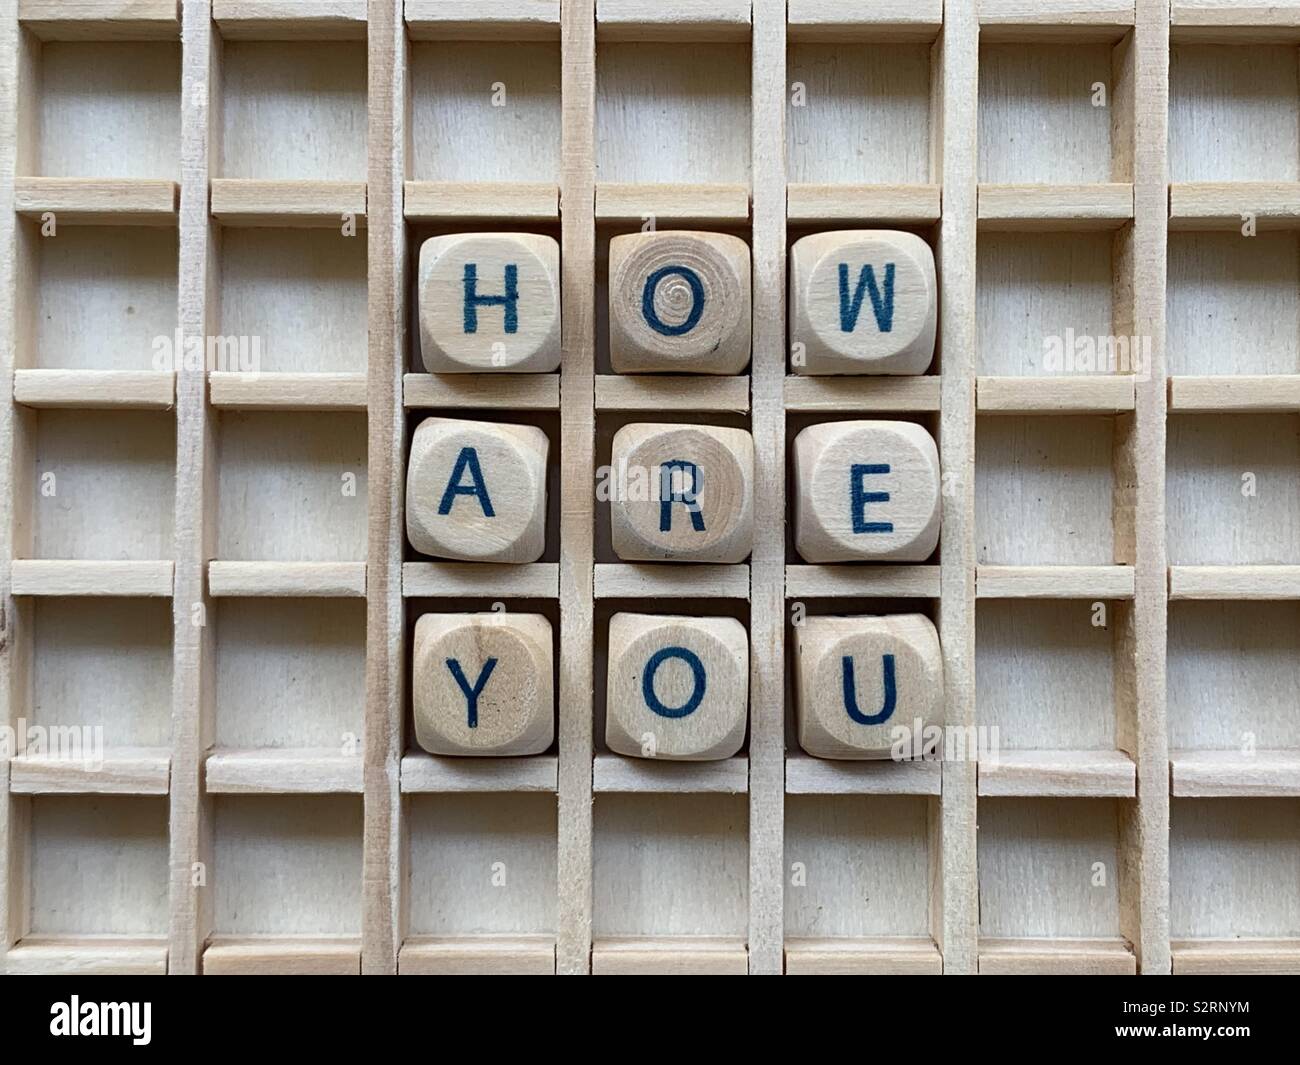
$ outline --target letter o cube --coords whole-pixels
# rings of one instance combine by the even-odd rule
[[[425,241],[420,250],[418,293],[421,350],[424,366],[431,373],[551,372],[561,363],[559,245],[552,237],[522,233],[470,233],[436,237]]]
[[[684,230],[619,235],[611,240],[609,254],[609,319],[612,368],[618,373],[657,372],[737,374],[749,363],[751,344],[751,266],[749,246],[737,236]]]
[[[743,743],[747,721],[749,670],[748,638],[743,625],[735,618],[700,618],[619,613],[611,619],[609,633],[606,726],[606,745],[614,752],[628,756],[693,761],[724,759],[735,754]]]
[[[791,342],[795,345],[794,372],[809,375],[860,374],[907,375],[924,373],[933,359],[937,314],[936,275],[932,249],[919,237],[905,232],[878,230],[821,232],[796,241],[791,250],[790,274]]]
[[[409,543],[420,553],[444,558],[509,563],[535,562],[544,552],[548,439],[543,431],[535,427],[432,417],[424,419],[413,434],[406,483],[406,525]]]
[[[806,562],[819,563],[859,560],[923,561],[931,555],[938,541],[941,516],[941,483],[938,450],[928,431],[913,423],[894,421],[840,421],[808,426],[796,436],[794,444],[795,472],[794,528],[796,550]]]
[[[740,563],[752,551],[754,442],[748,432],[732,428],[678,424],[633,423],[622,427],[613,438],[610,501],[613,548],[620,558],[630,561],[663,560]]]
[[[468,614],[423,614],[415,626],[412,686],[416,742],[425,750],[438,755],[496,756],[538,754],[549,748],[554,737],[553,629],[545,616],[491,612]]]
[[[944,702],[943,664],[938,634],[932,622],[921,614],[851,617],[808,616],[795,630],[796,715],[799,745],[811,756],[830,759],[915,758],[939,738],[925,733],[942,725]],[[899,727],[907,729],[908,743],[896,747]],[[919,721],[922,735],[914,735]]]

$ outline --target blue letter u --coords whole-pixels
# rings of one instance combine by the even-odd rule
[[[842,676],[844,705],[850,719],[861,725],[880,725],[891,717],[896,707],[897,695],[895,667],[895,657],[891,654],[883,654],[882,659],[884,698],[882,709],[877,714],[864,714],[859,710],[856,697],[853,662],[852,656],[842,656]]]

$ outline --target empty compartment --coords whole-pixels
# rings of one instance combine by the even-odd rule
[[[32,557],[52,559],[155,560],[171,558],[174,502],[175,420],[171,412],[111,412],[43,410],[33,414],[35,450],[31,484],[34,540]]]
[[[213,176],[244,179],[366,181],[367,169],[367,57],[365,41],[268,42],[239,40],[225,42],[221,59],[220,121],[213,123],[221,132],[219,162]]]
[[[931,170],[931,45],[895,42],[845,44],[797,44],[790,47],[787,74],[791,87],[787,132],[788,177],[791,183],[839,184],[924,184],[940,180]]]
[[[1300,374],[1300,242],[1294,232],[1262,232],[1249,238],[1237,232],[1221,233],[1172,232],[1168,244],[1167,331],[1168,372],[1174,375],[1248,374]]]
[[[294,413],[225,413],[220,418],[218,493],[217,557],[223,560],[358,561],[366,558],[367,457],[366,420],[362,414]]]
[[[367,251],[365,234],[344,236],[339,228],[322,229],[281,229],[227,228],[221,234],[220,330],[228,343],[239,342],[239,365],[209,367],[271,372],[365,372],[367,361]]]
[[[40,236],[36,222],[23,224],[34,259],[33,276],[19,279],[28,287],[33,310],[30,332],[19,331],[18,362],[22,368],[139,371],[173,369],[177,308],[178,243],[175,229],[136,227],[58,226],[53,236]]]
[[[407,797],[409,846],[408,877],[408,935],[447,938],[483,935],[512,936],[555,935],[557,923],[557,806],[553,794],[451,794]]]
[[[35,647],[32,658],[32,705],[25,715],[29,724],[47,729],[51,755],[69,754],[54,739],[69,729],[103,731],[78,734],[102,753],[119,747],[170,747],[172,698],[172,613],[169,599],[37,598],[30,605]]]
[[[1125,604],[1084,600],[979,600],[976,615],[976,698],[978,723],[986,727],[988,742],[1003,750],[1115,750],[1116,744],[1117,662],[1115,645]]]
[[[56,177],[180,180],[181,48],[179,41],[114,42],[38,42],[25,34],[22,47],[32,56],[32,79],[21,89],[21,106],[32,136],[19,139],[18,174]]]
[[[718,183],[749,184],[751,68],[749,44],[675,44],[639,43],[602,44],[598,51],[596,95],[596,179],[602,182],[688,183]]]
[[[1112,61],[1118,62],[1126,46],[1101,43],[1015,43],[982,44],[979,56],[978,181],[992,183],[1080,184],[1131,180],[1120,132],[1126,122]]]
[[[996,416],[979,418],[976,439],[975,490],[977,563],[981,564],[1108,565],[1116,561],[1112,496],[1114,489],[1112,455],[1116,432],[1115,416],[1022,417]]]
[[[785,820],[785,929],[786,939],[930,937],[930,821],[935,812],[934,800],[919,796],[860,795],[799,795],[787,797]]]
[[[1170,49],[1168,146],[1170,180],[1175,182],[1300,181],[1300,55],[1294,45],[1254,43],[1248,46],[1193,44],[1176,44]]]
[[[1300,563],[1300,479],[1295,475],[1300,458],[1300,417],[1283,414],[1253,414],[1249,415],[1182,415],[1169,417],[1166,483],[1166,525],[1169,563],[1210,565]]]
[[[1170,749],[1238,751],[1247,754],[1256,750],[1300,749],[1300,712],[1294,696],[1300,689],[1300,604],[1293,602],[1245,602],[1191,601],[1171,603],[1168,626],[1167,687],[1169,743]]]
[[[560,49],[557,43],[457,42],[413,42],[410,47],[410,179],[456,182],[558,182],[561,138]]]
[[[361,600],[327,599],[223,599],[216,602],[216,746],[222,748],[321,748],[359,756],[365,703],[365,604]]]
[[[1120,237],[1102,232],[1046,233],[988,233],[980,233],[977,244],[977,373],[985,375],[1031,376],[1039,374],[1150,373],[1150,339],[1115,335],[1116,284],[1114,244]]]
[[[59,937],[99,936],[166,936],[168,929],[168,803],[164,797],[40,795],[27,799],[30,816],[29,876],[26,923],[26,934]]]
[[[360,936],[362,899],[362,801],[360,796],[220,796],[214,798],[213,868],[208,872],[208,890],[212,892],[213,933],[220,936]]]

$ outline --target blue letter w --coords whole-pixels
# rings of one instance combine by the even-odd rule
[[[856,326],[864,297],[869,292],[876,324],[881,333],[891,333],[894,310],[894,293],[895,263],[886,263],[883,298],[878,288],[873,267],[869,264],[862,267],[855,290],[850,298],[849,289],[849,269],[847,264],[839,263],[840,325],[842,332],[851,333]]]

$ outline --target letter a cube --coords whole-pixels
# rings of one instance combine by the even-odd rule
[[[560,364],[560,292],[558,243],[551,237],[522,233],[475,233],[447,235],[426,240],[420,250],[418,299],[421,349],[424,366],[431,373],[498,372],[551,372]]]
[[[535,562],[544,552],[548,439],[537,427],[430,417],[423,420],[413,435],[406,482],[406,525],[409,543],[420,553],[444,558],[511,563]]]
[[[551,624],[544,616],[491,612],[471,614],[427,614],[420,617],[415,626],[412,689],[416,741],[423,749],[438,755],[498,756],[538,754],[549,748],[554,736],[553,640]]]
[[[742,746],[747,724],[749,669],[748,639],[743,625],[734,618],[700,618],[619,613],[610,620],[605,744],[613,751],[627,756],[696,761],[723,759],[734,755]]]
[[[858,560],[924,561],[932,554],[939,539],[941,508],[941,482],[938,451],[932,436],[921,426],[901,421],[840,421],[807,426],[795,437],[794,526],[796,550],[810,564]]]
[[[808,617],[795,628],[795,667],[796,713],[799,745],[811,756],[830,759],[909,759],[937,746],[938,735],[929,735],[942,726],[944,701],[943,665],[939,638],[933,623],[921,614],[870,617]]]
[[[608,291],[611,365],[617,373],[658,372],[737,374],[749,363],[751,346],[751,262],[749,246],[738,237],[707,232],[661,231],[615,236],[611,241]]]
[[[749,432],[732,428],[678,424],[635,423],[624,426],[615,434],[612,445],[610,500],[613,549],[621,559],[631,561],[664,560],[734,563],[746,559],[752,548],[754,448]]]
[[[933,359],[937,312],[936,278],[933,251],[920,237],[904,232],[881,230],[821,232],[796,241],[791,250],[790,277],[792,367],[796,373],[811,375],[860,374],[907,375],[924,373]]]

